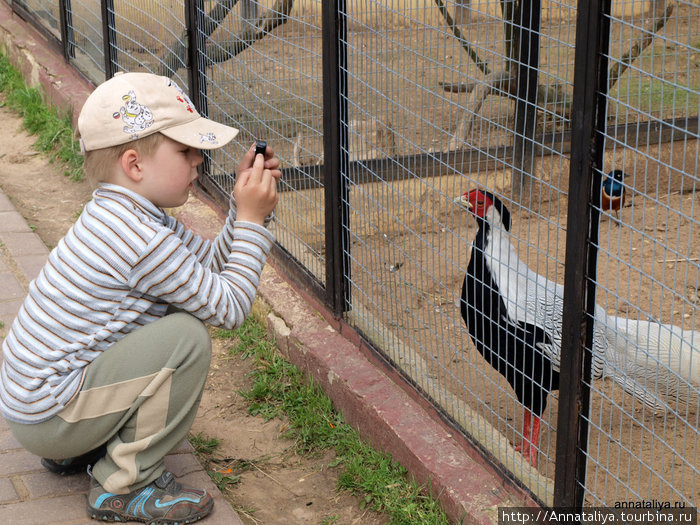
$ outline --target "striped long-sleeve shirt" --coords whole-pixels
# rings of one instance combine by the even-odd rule
[[[233,206],[221,233],[212,241],[201,239],[146,199],[120,186],[103,184],[95,192],[80,217],[52,252],[40,273],[30,284],[29,292],[3,344],[3,361],[0,370],[0,410],[7,419],[22,423],[36,423],[47,420],[62,410],[79,391],[87,365],[125,335],[165,315],[168,305],[173,305],[214,326],[235,327],[244,321],[253,303],[262,270],[273,241],[273,235],[263,226],[236,220]]]

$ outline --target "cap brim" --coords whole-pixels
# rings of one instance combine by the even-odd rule
[[[215,149],[223,146],[230,142],[239,133],[238,129],[218,123],[203,117],[201,117],[186,123],[158,130],[164,135],[176,141],[197,149]]]

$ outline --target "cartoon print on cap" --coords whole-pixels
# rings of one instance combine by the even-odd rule
[[[214,145],[218,144],[218,140],[216,136],[213,132],[209,132],[205,134],[200,133],[200,144],[203,143],[208,143]]]
[[[113,116],[116,120],[121,116],[124,123],[123,131],[132,135],[132,139],[138,138],[138,133],[143,131],[149,127],[154,123],[154,118],[151,110],[147,107],[139,103],[136,99],[135,91],[131,90],[127,95],[121,96],[125,103],[120,109],[118,113],[114,113]]]

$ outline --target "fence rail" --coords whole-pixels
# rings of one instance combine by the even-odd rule
[[[59,46],[67,60],[96,84],[120,70],[145,70],[167,75],[187,87],[201,113],[241,129],[239,142],[207,155],[201,185],[224,205],[235,180],[234,163],[254,138],[266,138],[283,161],[282,194],[274,227],[277,257],[333,311],[357,329],[405,378],[544,505],[573,507],[656,501],[693,507],[700,499],[699,434],[700,342],[700,191],[698,114],[700,110],[700,4],[682,0],[564,1],[544,0],[460,0],[357,2],[321,0],[124,0],[15,0],[9,3]],[[505,207],[478,219],[457,202],[471,188],[486,191]],[[622,188],[625,199],[619,210],[608,203],[608,196]],[[618,169],[627,176],[610,184],[605,177]]]

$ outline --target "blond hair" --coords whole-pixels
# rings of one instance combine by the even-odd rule
[[[155,133],[142,138],[118,145],[85,152],[83,165],[84,171],[90,183],[94,186],[102,182],[110,182],[111,175],[114,169],[116,164],[127,150],[132,149],[136,150],[142,156],[149,157],[153,155],[160,144],[164,141],[165,137],[159,132]]]

